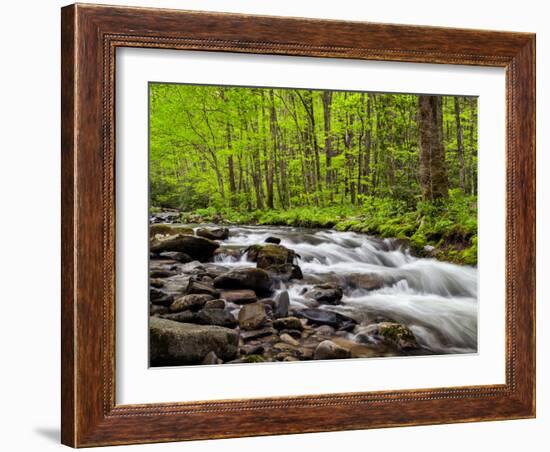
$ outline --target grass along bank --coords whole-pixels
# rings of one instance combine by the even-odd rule
[[[245,212],[227,208],[217,209],[213,207],[181,213],[181,222],[186,223],[200,223],[270,225],[316,228],[333,228],[339,231],[351,231],[384,238],[393,238],[406,241],[415,255],[426,257],[430,256],[442,260],[460,264],[477,265],[477,196],[463,196],[457,189],[450,193],[449,198],[436,203],[418,202],[416,206],[408,206],[405,202],[387,198],[364,197],[362,206],[303,207],[292,208],[284,210],[257,210]]]

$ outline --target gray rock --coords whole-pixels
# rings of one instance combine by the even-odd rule
[[[298,346],[299,344],[299,342],[294,338],[288,334],[286,333],[284,333],[280,335],[280,340],[283,342],[293,346]]]
[[[189,294],[178,298],[171,304],[170,309],[173,312],[178,312],[186,310],[198,310],[202,308],[206,302],[213,299],[213,296],[209,294]]]
[[[253,290],[257,293],[269,293],[272,285],[272,279],[266,271],[258,268],[243,268],[227,272],[219,276],[214,279],[214,287],[222,289],[248,289]]]
[[[373,274],[351,274],[346,279],[347,284],[352,288],[357,288],[367,290],[375,290],[379,289],[383,287],[385,283],[383,278],[379,275]]]
[[[219,247],[218,243],[203,237],[199,237],[190,235],[181,234],[171,238],[167,239],[151,245],[150,252],[159,253],[170,251],[182,252],[188,255],[193,259],[203,262],[212,258],[215,250]]]
[[[240,309],[238,317],[239,323],[240,328],[246,330],[255,330],[259,328],[267,319],[264,305],[260,303],[253,303],[245,305]]]
[[[195,313],[191,311],[181,311],[183,312],[173,313],[165,313],[159,316],[160,317],[164,319],[175,321],[183,323],[195,323],[196,313]]]
[[[161,279],[150,279],[149,283],[151,287],[158,288],[160,288],[164,286],[165,284],[165,282]]]
[[[165,269],[161,269],[157,268],[158,269],[153,269],[151,270],[149,275],[151,279],[163,278],[167,278],[173,276],[177,274],[175,271]]]
[[[157,235],[165,236],[181,234],[188,234],[193,235],[193,229],[189,227],[181,226],[177,226],[170,224],[166,224],[159,223],[161,224],[154,224],[149,226],[149,234],[151,238]]]
[[[341,359],[350,358],[350,352],[342,347],[329,340],[325,340],[319,344],[316,348],[314,352],[314,359],[318,360]]]
[[[222,364],[223,362],[222,360],[218,358],[216,354],[212,351],[206,355],[201,364],[205,365],[209,365]]]
[[[192,279],[190,279],[187,286],[185,290],[186,294],[206,294],[212,296],[214,299],[219,297],[219,293],[216,289],[212,287],[207,284],[202,283]]]
[[[267,268],[266,269],[273,278],[285,282],[287,282],[293,279],[303,279],[303,274],[300,267],[294,264],[290,264],[282,264],[272,265]]]
[[[333,304],[339,304],[343,296],[343,292],[342,288],[336,285],[330,284],[321,284],[315,286],[309,290],[305,293],[305,297],[308,298],[313,299],[320,303]]]
[[[242,339],[246,341],[260,338],[276,334],[277,331],[273,328],[268,326],[263,328],[249,331],[241,331],[241,335]]]
[[[226,301],[231,303],[238,304],[246,304],[253,303],[257,301],[257,297],[255,291],[248,289],[243,290],[234,290],[222,291],[219,296]]]
[[[351,324],[355,325],[356,321],[351,318],[335,312],[319,309],[311,308],[307,308],[299,311],[295,314],[308,320],[310,323],[318,325],[328,325],[334,328],[338,329],[344,326]]]
[[[276,318],[282,318],[288,316],[288,311],[290,303],[289,295],[287,291],[283,291],[277,296],[276,301],[276,308],[274,314]]]
[[[368,343],[370,338],[374,338],[376,340],[380,340],[385,343],[392,345],[399,350],[411,350],[418,349],[419,345],[413,332],[406,326],[398,323],[387,322],[380,323],[369,325],[365,328],[363,333],[366,337],[364,339],[360,337],[358,339],[363,339],[363,342]]]
[[[159,254],[159,257],[162,258],[170,259],[183,263],[188,263],[192,261],[192,258],[187,254],[182,252],[172,251],[167,251]]]
[[[168,294],[162,290],[154,288],[150,288],[150,298],[151,303],[158,305],[165,306],[170,306],[174,300],[173,296]]]
[[[229,236],[229,229],[223,227],[221,228],[200,228],[196,230],[197,236],[203,237],[212,240],[226,240]]]
[[[210,308],[208,309],[203,309],[199,311],[195,318],[196,323],[211,325],[224,326],[222,327],[232,328],[236,326],[237,322],[234,316],[229,312],[223,309],[215,308]]]
[[[170,320],[152,317],[149,323],[150,361],[151,366],[164,366],[188,364],[200,364],[209,352],[213,352],[224,361],[229,361],[237,358],[239,337],[237,331],[217,326],[209,326],[181,323]]]
[[[299,318],[295,317],[285,317],[274,320],[273,327],[279,330],[287,329],[294,330],[303,330],[303,325]]]
[[[218,299],[214,299],[216,300],[210,300],[205,303],[204,308],[207,309],[223,309],[225,308],[225,304],[224,300]]]

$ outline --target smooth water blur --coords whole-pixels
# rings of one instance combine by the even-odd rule
[[[280,227],[239,226],[230,228],[231,232],[229,239],[220,243],[222,247],[240,249],[264,242],[268,236],[280,237],[282,245],[292,249],[300,256],[298,262],[304,274],[304,280],[281,284],[278,290],[289,290],[292,308],[297,309],[309,306],[312,302],[302,295],[304,289],[316,283],[331,282],[340,284],[344,289],[342,304],[337,306],[323,306],[324,309],[340,312],[363,324],[385,319],[402,323],[410,327],[422,347],[431,353],[471,353],[477,351],[477,268],[456,265],[425,258],[415,258],[397,241],[389,239],[382,240],[351,232]],[[370,275],[383,280],[384,286],[374,291],[360,288],[352,282],[364,275]],[[254,266],[243,257],[217,256],[216,261],[230,267]]]

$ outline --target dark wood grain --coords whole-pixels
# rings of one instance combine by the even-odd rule
[[[535,75],[535,38],[532,34],[288,18],[85,5],[72,5],[62,9],[62,442],[74,447],[307,432],[534,417],[535,413]],[[123,46],[307,56],[505,67],[506,71],[507,126],[506,323],[506,383],[502,385],[222,401],[119,406],[115,402],[115,274],[114,73],[116,48]]]

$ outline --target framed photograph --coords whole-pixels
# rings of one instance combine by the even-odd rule
[[[78,447],[523,418],[535,417],[535,38],[534,34],[76,4],[62,8],[62,443]]]

